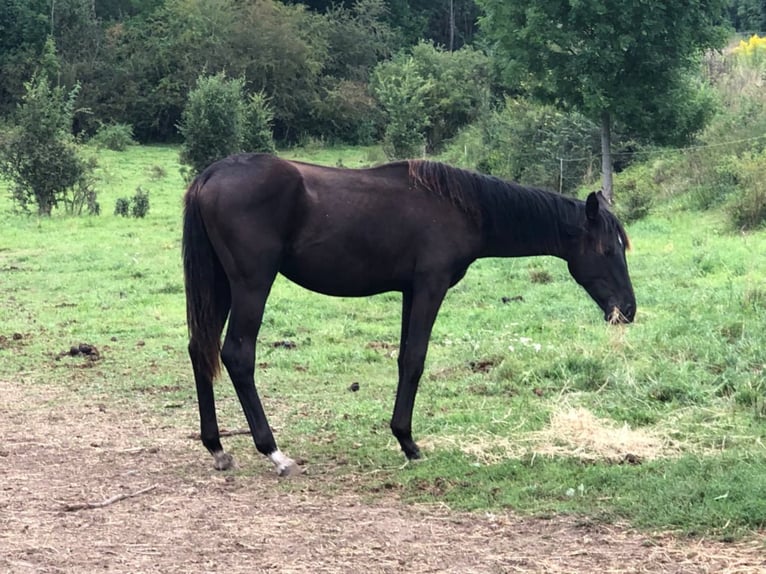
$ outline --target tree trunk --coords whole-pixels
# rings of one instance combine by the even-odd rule
[[[454,49],[454,39],[455,25],[454,4],[454,0],[450,0],[449,7],[449,48],[450,54]]]
[[[601,136],[602,158],[602,191],[605,198],[610,204],[613,203],[613,168],[611,150],[611,114],[607,111],[603,111],[601,117]]]

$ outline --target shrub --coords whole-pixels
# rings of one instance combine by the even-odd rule
[[[117,198],[115,205],[114,215],[124,217],[128,217],[130,213],[130,200],[127,198]]]
[[[132,199],[131,204],[131,213],[133,217],[142,218],[147,215],[150,206],[148,192],[143,190],[141,187],[138,187],[135,194]]]
[[[738,192],[734,194],[727,206],[728,215],[732,224],[736,229],[745,230],[751,230],[763,226],[766,222],[766,152],[755,157],[751,156],[744,157],[740,165],[741,173],[741,181]]]
[[[383,146],[387,156],[392,159],[405,158],[422,155],[425,142],[425,129],[430,120],[426,107],[425,95],[431,88],[431,82],[425,81],[417,75],[414,59],[411,57],[397,62],[386,62],[376,67],[372,80],[373,91],[387,114],[387,124],[385,129]]]
[[[132,198],[119,198],[116,200],[114,213],[116,216],[142,218],[146,216],[149,210],[150,205],[148,192],[139,187]]]
[[[114,124],[102,124],[99,128],[95,135],[91,138],[90,142],[97,146],[109,149],[115,151],[123,151],[128,147],[136,143],[133,137],[133,130],[132,126],[122,123]]]
[[[489,59],[482,53],[466,47],[454,52],[448,52],[422,41],[408,53],[401,52],[392,60],[380,63],[373,71],[371,89],[383,110],[387,121],[384,137],[384,147],[391,158],[409,157],[421,153],[424,146],[433,151],[442,148],[446,140],[454,136],[460,128],[477,118],[489,96],[490,71]]]
[[[600,147],[599,128],[580,114],[565,114],[550,106],[542,106],[523,99],[507,98],[503,106],[482,115],[476,123],[462,132],[448,149],[446,155],[455,158],[462,156],[461,164],[488,173],[528,185],[572,193],[583,183],[591,183],[598,174]],[[560,158],[569,159],[563,164],[564,174]]]
[[[382,137],[385,123],[383,112],[375,99],[370,93],[366,82],[346,80],[341,80],[335,85],[329,89],[322,100],[317,105],[318,120],[322,122],[322,133],[327,134],[332,141],[339,141],[357,145],[371,145]]]
[[[167,171],[164,166],[159,165],[155,164],[148,168],[148,172],[149,178],[153,181],[164,179],[167,175]]]
[[[189,167],[189,179],[206,168],[210,164],[233,153],[242,151],[244,142],[243,137],[246,112],[243,97],[244,79],[227,80],[223,72],[213,76],[200,76],[195,87],[190,93],[178,128],[184,139],[180,155],[181,163]]]
[[[245,108],[243,132],[243,147],[246,151],[253,152],[266,152],[271,153],[275,151],[275,145],[273,137],[272,126],[274,114],[268,103],[268,99],[264,93],[260,92],[251,95]]]
[[[95,192],[92,188],[92,172],[95,164],[83,159],[71,133],[77,87],[68,92],[61,87],[51,88],[47,78],[35,75],[25,86],[26,92],[14,118],[16,125],[2,140],[0,147],[0,172],[11,181],[12,197],[18,207],[26,211],[32,204],[36,205],[38,215],[49,216],[58,203],[65,202],[68,212],[78,214],[84,205],[96,206]],[[82,197],[90,198],[83,202]]]
[[[624,224],[639,220],[648,215],[654,198],[659,192],[653,174],[654,169],[652,163],[645,163],[632,166],[615,177],[615,211]]]

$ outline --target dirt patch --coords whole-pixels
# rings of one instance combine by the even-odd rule
[[[0,568],[0,572],[25,573],[150,572],[177,573],[225,572],[234,574],[278,570],[284,572],[446,572],[473,573],[530,572],[762,572],[766,566],[762,539],[730,545],[706,541],[687,541],[665,536],[650,538],[626,528],[582,523],[568,516],[546,520],[516,517],[512,514],[484,515],[453,512],[439,507],[405,505],[392,498],[368,504],[356,495],[331,496],[316,494],[314,481],[326,479],[314,475],[299,477],[297,487],[286,494],[266,463],[255,477],[215,472],[200,445],[186,437],[193,428],[183,428],[156,415],[103,400],[78,405],[58,389],[0,381]]]

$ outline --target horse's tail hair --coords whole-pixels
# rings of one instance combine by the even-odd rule
[[[190,185],[184,197],[184,206],[182,252],[186,295],[187,323],[189,334],[189,349],[196,372],[199,376],[212,381],[220,372],[221,334],[231,306],[230,286],[226,274],[209,238],[200,210],[199,194],[206,180],[201,174]]]

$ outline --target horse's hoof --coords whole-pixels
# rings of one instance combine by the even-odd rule
[[[232,456],[224,451],[213,453],[215,459],[214,464],[214,469],[221,471],[232,469],[234,465],[234,461]]]
[[[405,455],[408,460],[417,460],[421,459],[422,456],[418,447],[414,446],[415,447],[406,451],[405,450]]]
[[[277,473],[279,477],[285,477],[295,476],[299,475],[301,471],[299,466],[292,460],[289,464],[281,465],[277,467]]]
[[[278,449],[269,455],[270,460],[274,463],[278,476],[283,477],[293,476],[300,473],[298,466],[292,459],[286,456]]]

